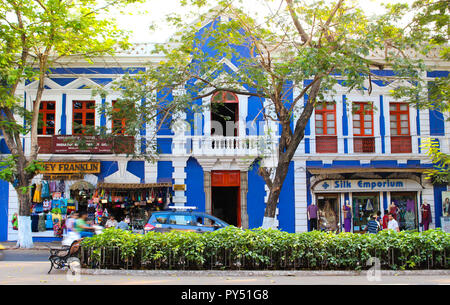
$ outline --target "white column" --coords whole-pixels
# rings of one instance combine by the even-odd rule
[[[172,176],[174,180],[174,184],[186,185],[185,184],[185,180],[187,176],[185,169],[188,158],[189,157],[177,157],[172,160],[172,165],[174,169]],[[185,190],[179,190],[181,191],[175,190],[177,191],[174,191],[173,203],[177,206],[184,206],[187,201],[187,199],[185,195]]]
[[[294,183],[295,205],[295,232],[308,232],[307,219],[307,192],[306,169],[306,161],[295,161],[294,166],[295,169],[294,174]]]

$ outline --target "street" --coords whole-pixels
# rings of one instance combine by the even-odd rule
[[[450,277],[446,275],[408,276],[404,275],[392,276],[381,276],[379,281],[369,281],[365,273],[359,276],[346,276],[342,275],[334,276],[245,276],[227,276],[225,272],[223,276],[179,276],[175,274],[163,276],[135,275],[90,275],[84,274],[73,276],[64,270],[52,270],[51,274],[47,274],[50,266],[48,259],[48,252],[43,250],[6,250],[4,259],[0,263],[0,285],[50,284],[65,285],[69,284],[96,285],[209,285],[376,285],[380,284],[399,285],[450,285]]]

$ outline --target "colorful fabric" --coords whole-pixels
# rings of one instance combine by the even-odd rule
[[[317,213],[318,209],[317,205],[314,205],[312,204],[308,206],[307,210],[309,213],[310,219],[314,219],[317,218]]]

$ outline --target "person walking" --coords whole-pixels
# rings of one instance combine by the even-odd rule
[[[394,218],[394,214],[390,213],[389,215],[388,230],[390,229],[395,231],[396,232],[400,232],[399,226],[397,221]]]
[[[88,237],[92,237],[94,234],[95,228],[92,227],[88,225],[86,221],[88,216],[88,213],[86,212],[81,212],[78,219],[76,220],[75,224],[75,228],[78,233],[79,233],[81,238]]]

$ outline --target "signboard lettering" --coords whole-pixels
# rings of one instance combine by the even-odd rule
[[[43,174],[71,174],[92,173],[100,173],[100,162],[43,162],[44,169]]]

